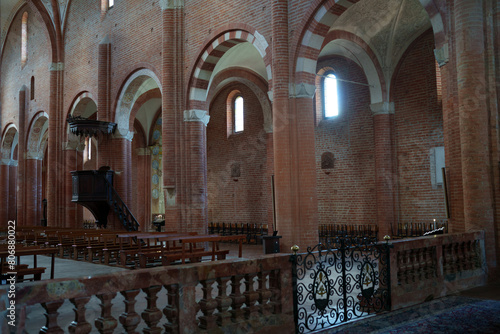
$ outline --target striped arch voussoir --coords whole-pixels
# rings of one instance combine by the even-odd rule
[[[222,34],[204,49],[195,67],[191,84],[189,90],[189,109],[195,109],[206,110],[207,94],[210,81],[214,69],[218,62],[228,50],[237,45],[244,42],[248,42],[255,46],[262,57],[266,66],[269,78],[270,79],[271,68],[270,47],[263,36],[256,31],[252,33],[242,30],[232,30]]]
[[[329,1],[320,6],[313,12],[312,17],[309,21],[310,22],[305,28],[298,47],[295,72],[296,74],[296,82],[299,82],[314,85],[317,59],[322,48],[325,37],[333,23],[350,7],[357,1],[343,0],[338,1]]]

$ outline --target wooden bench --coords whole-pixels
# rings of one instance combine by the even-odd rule
[[[16,274],[17,278],[17,281],[22,282],[22,281],[31,280],[37,281],[41,280],[41,276],[45,271],[46,267],[38,267],[34,268],[31,268],[19,269]],[[27,275],[33,275],[33,279],[26,279],[23,277]]]
[[[181,261],[181,263],[185,263],[188,258],[190,263],[200,262],[203,257],[210,256],[212,260],[221,260],[225,259],[230,250],[213,250],[211,251],[207,251],[180,253],[168,254],[162,255],[162,265],[165,266],[169,265],[176,261]]]
[[[41,280],[42,273],[43,275],[44,273],[46,268],[44,267],[40,267],[30,268],[29,269],[27,265],[16,265],[16,266],[15,270],[11,271],[16,273],[16,282],[31,281],[37,281]],[[5,277],[9,277],[8,273],[11,272],[5,265],[2,271],[2,275]],[[23,278],[28,275],[33,275],[33,278]]]

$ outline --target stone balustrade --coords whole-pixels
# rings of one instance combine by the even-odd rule
[[[271,254],[254,260],[237,259],[126,271],[100,276],[30,282],[16,285],[16,333],[28,332],[61,333],[113,333],[116,329],[128,333],[200,333],[269,332],[294,333],[293,306],[292,268],[289,254]],[[438,298],[456,291],[482,285],[486,282],[484,258],[484,231],[455,234],[439,235],[394,241],[390,256],[391,296],[392,310],[417,304],[432,298]],[[7,324],[6,311],[9,301],[7,296],[9,285],[2,285],[0,289],[0,332],[7,333],[13,328]]]
[[[16,333],[25,330],[31,332],[60,333],[88,333],[92,332],[113,333],[116,328],[125,333],[196,333],[210,332],[222,328],[222,332],[233,333],[243,329],[257,332],[263,328],[270,329],[276,328],[280,331],[293,332],[293,307],[291,269],[288,255],[271,255],[255,260],[240,259],[165,267],[120,272],[107,275],[69,280],[59,279],[16,284]],[[45,321],[38,321],[42,325],[32,329],[36,320],[27,315],[39,305],[44,308]],[[7,285],[0,288],[0,311],[8,305]],[[99,304],[100,310],[95,312],[93,319],[88,319],[90,303]],[[10,329],[3,311],[0,333],[8,333]],[[63,312],[62,304],[73,308],[73,312]],[[38,311],[41,319],[43,312]]]
[[[400,240],[391,243],[395,246],[391,251],[391,284],[392,310],[420,303],[427,300],[444,296],[454,292],[485,284],[486,280],[484,248],[484,231],[439,235]]]

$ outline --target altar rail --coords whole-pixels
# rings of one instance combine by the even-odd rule
[[[432,299],[437,298],[462,290],[486,284],[486,270],[484,249],[484,231],[473,232],[439,235],[393,241],[390,264],[391,268],[392,303],[393,309],[396,309],[413,305]]]
[[[208,227],[209,234],[232,235],[246,235],[246,243],[262,244],[263,237],[268,235],[269,231],[268,224],[260,224],[240,223],[218,222],[209,222]]]
[[[30,328],[36,320],[30,317],[29,324],[26,323],[26,313],[31,305],[41,305],[45,310],[45,328],[40,332],[51,333],[60,333],[64,332],[87,333],[93,332],[110,333],[119,325],[121,332],[132,333],[140,332],[157,333],[197,333],[212,332],[220,327],[228,333],[247,331],[256,332],[264,328],[293,332],[293,323],[291,271],[289,256],[284,255],[278,256],[270,255],[257,260],[228,260],[215,264],[208,263],[176,266],[168,269],[156,268],[145,270],[126,271],[102,276],[66,280],[60,279],[21,284],[16,285],[16,333],[29,332],[39,332],[40,328]],[[94,295],[100,300],[100,315],[87,320],[85,308]],[[0,290],[0,310],[4,310],[8,304],[7,293],[8,286],[2,286]],[[0,312],[0,332],[9,333],[5,311]],[[66,300],[73,304],[74,312],[68,311],[69,303],[61,307]],[[117,302],[114,298],[119,293],[124,301]],[[60,312],[66,316],[59,316]]]
[[[417,237],[422,236],[426,233],[432,232],[435,234],[448,234],[448,222],[445,218],[444,220],[436,220],[425,222],[403,222],[397,224],[397,229],[396,233],[395,238],[400,238]]]
[[[377,240],[378,236],[378,229],[377,225],[373,224],[354,224],[350,225],[346,224],[322,224],[318,226],[319,239],[321,243],[327,243],[338,237],[342,237],[347,236],[355,238],[372,238]]]

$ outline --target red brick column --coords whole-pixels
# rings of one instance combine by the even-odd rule
[[[17,204],[16,206],[17,198],[17,190],[16,192],[17,186],[17,165],[12,165],[12,163],[9,167],[9,181],[8,188],[9,186],[8,211],[8,219],[11,220],[17,220]]]
[[[48,226],[64,226],[64,213],[65,207],[62,198],[64,191],[64,175],[63,177],[64,168],[61,145],[62,141],[62,131],[67,127],[63,126],[65,120],[62,114],[63,68],[63,63],[52,63],[50,69],[50,96],[49,100],[48,153],[47,159],[48,163],[47,208],[47,222]]]
[[[181,153],[182,132],[186,130],[181,128],[182,120],[182,114],[185,109],[184,94],[184,23],[184,10],[182,1],[168,2],[162,4],[163,26],[163,37],[162,42],[163,46],[162,71],[162,150],[163,172],[163,185],[165,204],[165,230],[181,230],[184,226],[181,217],[183,197],[181,193],[186,190],[180,185],[181,173]]]
[[[141,225],[140,231],[149,231],[152,219],[151,214],[151,158],[148,148],[139,148],[136,157],[137,168],[135,168],[136,178],[136,183],[137,187],[133,187],[136,191],[136,206],[137,208],[134,214]]]
[[[40,219],[36,219],[40,216],[41,208],[41,200],[38,196],[38,190],[41,185],[41,180],[38,179],[38,169],[41,168],[40,160],[31,158],[25,160],[26,169],[25,170],[25,183],[26,189],[25,196],[25,225],[40,225]]]
[[[375,146],[376,198],[377,225],[379,229],[379,237],[380,239],[387,235],[391,236],[396,232],[395,221],[394,192],[394,182],[393,157],[392,151],[393,149],[392,141],[393,131],[393,121],[394,107],[393,103],[381,102],[383,103],[372,104],[371,109],[374,114],[374,138]]]
[[[208,213],[207,190],[207,167],[206,144],[206,128],[209,118],[206,111],[200,110],[188,110],[184,112],[184,117],[186,140],[186,144],[189,149],[186,153],[187,164],[186,165],[186,195],[185,199],[186,215],[182,222],[181,231],[197,232],[200,234],[204,234],[208,232]]]
[[[462,173],[462,160],[460,140],[459,126],[459,114],[456,112],[458,109],[456,66],[455,57],[451,53],[448,63],[441,67],[441,78],[443,114],[443,122],[447,186],[449,217],[449,233],[459,233],[465,231],[464,215]]]
[[[274,174],[274,152],[273,137],[273,133],[267,133],[266,136],[266,178],[268,181],[268,188],[267,186],[269,197],[267,211],[267,220],[269,233],[270,235],[273,230],[274,212],[273,204],[272,191],[273,193],[272,184],[272,177]]]
[[[43,162],[40,157],[37,161],[37,174],[36,178],[37,184],[36,194],[37,202],[37,210],[34,212],[36,213],[35,217],[35,221],[39,224],[41,225],[41,220],[43,217],[43,206],[42,202],[43,198],[42,196],[43,190],[43,178],[42,174]]]
[[[99,94],[98,99],[98,119],[105,121],[112,121],[109,108],[110,90],[111,85],[110,82],[110,65],[111,44],[107,35],[99,45],[98,53],[98,90]]]
[[[19,92],[19,111],[18,115],[19,125],[18,157],[17,180],[17,200],[16,204],[17,208],[17,222],[18,226],[27,225],[25,216],[26,210],[26,200],[25,195],[26,191],[25,166],[26,142],[26,127],[25,123],[26,107],[26,91],[24,87]]]
[[[6,226],[9,219],[9,214],[8,210],[9,206],[9,165],[3,162],[0,162],[0,196],[3,200],[3,202],[0,206],[0,226]]]
[[[467,230],[485,230],[485,241],[487,264],[491,270],[497,267],[495,239],[494,216],[492,198],[493,193],[491,176],[492,166],[490,158],[489,139],[490,134],[489,121],[490,108],[485,93],[488,89],[485,59],[485,48],[483,0],[455,0],[455,24],[458,94],[461,144],[465,226]]]
[[[82,160],[82,153],[76,150],[80,148],[76,142],[67,143],[64,152],[63,150],[65,161],[65,168],[64,177],[65,181],[64,194],[64,202],[66,206],[64,223],[64,227],[73,228],[82,228],[83,219],[82,210],[78,210],[79,204],[73,203],[71,202],[72,194],[72,178],[70,171],[81,170]]]
[[[297,204],[299,209],[298,216],[294,223],[294,230],[300,234],[299,241],[302,249],[305,250],[304,246],[314,246],[319,242],[318,227],[317,176],[315,154],[315,127],[313,107],[314,99],[314,90],[311,86],[310,92],[302,91],[294,100],[293,110],[296,120],[291,138],[296,142],[291,145],[297,145],[291,157],[292,161],[292,167],[295,171],[293,178],[295,178],[297,183],[296,198],[299,200]],[[290,246],[285,241],[284,246]],[[289,247],[283,250],[288,251]]]
[[[296,208],[295,197],[293,193],[291,163],[290,130],[291,124],[289,106],[289,82],[290,82],[288,26],[288,1],[284,0],[273,0],[271,4],[272,16],[272,53],[273,57],[272,64],[273,90],[273,134],[274,156],[275,191],[277,230],[283,237],[282,244],[287,245],[296,243],[300,243],[300,234],[295,230],[294,221],[295,216],[294,208]]]

